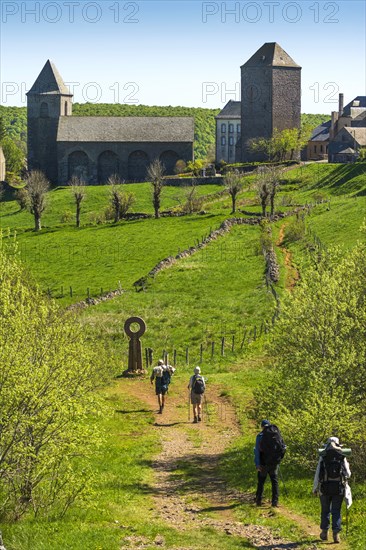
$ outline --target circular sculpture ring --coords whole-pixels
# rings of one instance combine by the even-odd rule
[[[144,320],[138,317],[130,317],[125,321],[124,328],[125,332],[129,338],[139,338],[145,333],[146,329],[146,324]],[[132,323],[137,323],[140,327],[138,331],[134,332],[130,329],[131,324],[134,324]]]

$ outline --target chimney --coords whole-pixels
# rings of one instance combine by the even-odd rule
[[[341,117],[343,112],[344,104],[344,95],[343,93],[339,93],[339,107],[338,111],[339,113],[339,117]]]
[[[339,113],[335,111],[332,111],[331,116],[331,125],[329,135],[330,140],[334,139],[335,135],[336,124],[338,120],[339,116]]]

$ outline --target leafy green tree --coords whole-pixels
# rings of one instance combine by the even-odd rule
[[[17,146],[13,139],[7,136],[3,138],[1,145],[2,145],[3,150],[6,162],[6,171],[7,173],[6,178],[10,183],[15,180],[21,173],[24,168],[25,164],[25,157],[24,153],[21,148]]]
[[[257,394],[261,414],[270,414],[280,423],[289,442],[294,459],[309,466],[315,456],[314,450],[331,435],[337,435],[348,444],[353,444],[357,455],[358,445],[366,442],[365,430],[359,430],[365,419],[364,397],[366,392],[366,311],[366,244],[364,238],[343,260],[337,250],[325,255],[321,262],[309,268],[298,287],[296,292],[290,295],[282,306],[281,316],[276,328],[270,352],[273,358],[273,367],[264,386]],[[365,465],[361,475],[366,476]]]
[[[6,131],[4,122],[3,117],[4,116],[0,116],[0,145],[1,145],[3,141],[6,136]]]
[[[122,187],[123,183],[117,175],[113,175],[108,179],[109,191],[110,199],[112,208],[114,215],[114,223],[116,223],[125,216],[132,205],[135,201],[135,195],[132,193],[123,192]]]
[[[243,177],[237,170],[226,173],[224,177],[225,186],[231,198],[232,204],[232,214],[236,213],[236,203],[237,197],[239,193],[243,188]]]
[[[29,283],[28,276],[19,262],[16,249],[4,239],[0,238],[0,314],[2,321],[0,339],[0,512],[16,520],[30,508],[37,515],[50,513],[63,515],[76,498],[81,498],[87,491],[93,475],[89,462],[101,443],[101,435],[98,428],[97,415],[102,409],[96,390],[106,378],[103,356],[95,341],[89,342],[85,329],[72,313],[60,309],[56,304],[45,297],[38,288]]]
[[[160,217],[160,213],[161,195],[163,189],[164,181],[163,179],[164,175],[164,168],[162,164],[159,159],[155,159],[149,166],[147,171],[148,177],[151,183],[153,195],[152,197],[154,210],[156,219]]]
[[[43,173],[40,171],[35,170],[30,173],[26,181],[26,185],[25,190],[27,194],[27,206],[31,214],[33,214],[35,223],[35,231],[39,231],[41,228],[41,218],[43,213],[46,208],[46,197],[50,187],[49,182]]]
[[[76,227],[80,228],[80,223],[81,205],[82,201],[86,198],[85,181],[81,178],[76,177],[78,176],[73,176],[69,183],[71,193],[74,199],[76,208]]]

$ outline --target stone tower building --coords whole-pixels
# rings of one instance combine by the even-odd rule
[[[28,140],[28,170],[42,169],[51,181],[57,181],[58,170],[57,161],[57,135],[60,117],[71,116],[72,112],[72,95],[67,88],[53,63],[48,60],[42,70],[31,89],[27,94],[28,100],[27,104]]]
[[[241,162],[265,160],[261,154],[253,154],[249,149],[250,140],[261,137],[271,138],[275,129],[281,131],[287,128],[300,128],[301,106],[301,68],[276,42],[264,44],[241,68]]]

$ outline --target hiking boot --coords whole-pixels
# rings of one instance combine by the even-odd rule
[[[256,499],[255,503],[256,501],[256,506],[261,506],[262,504],[262,500],[260,499]]]
[[[202,420],[200,416],[198,416],[198,422],[202,422],[200,421]]]
[[[278,502],[272,502],[271,506],[274,507],[279,507],[279,506]]]
[[[196,417],[194,417],[193,423],[197,423],[198,422],[198,418]]]
[[[162,409],[161,405],[158,412],[158,414],[162,414],[163,407]]]
[[[327,540],[328,540],[328,531],[326,530],[322,530],[320,534],[320,539],[324,541]]]
[[[338,532],[333,532],[333,539],[334,543],[340,543],[341,541],[340,542],[340,537]]]

